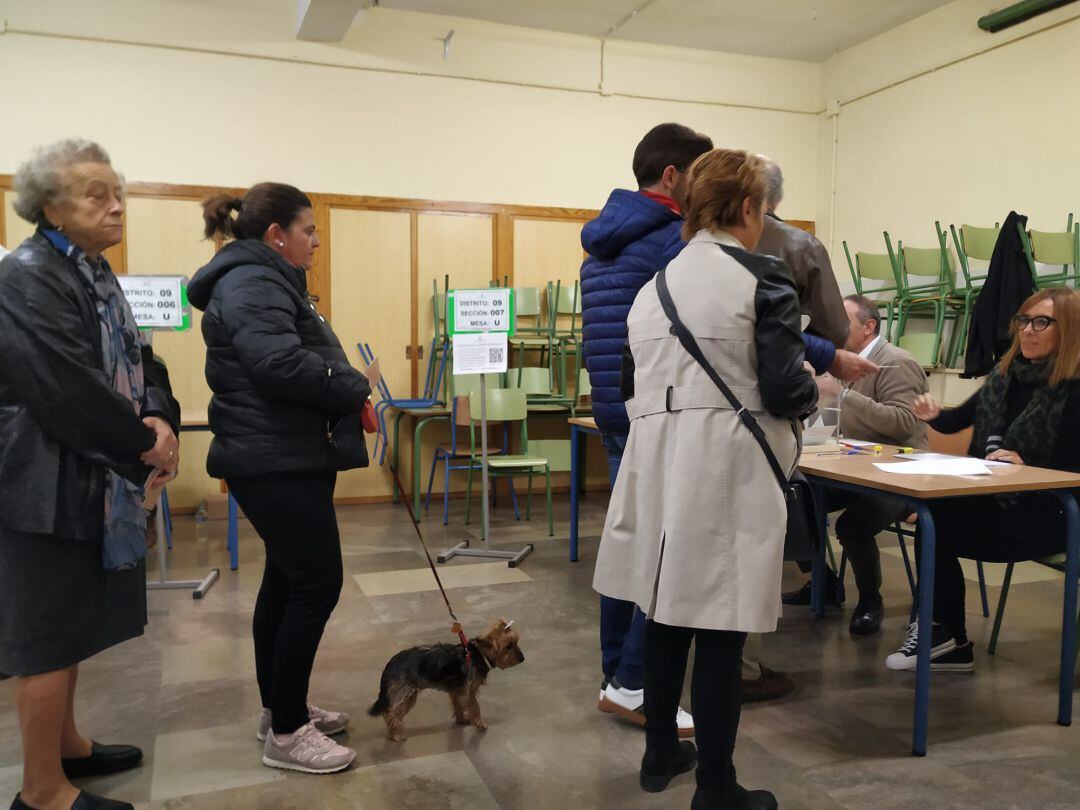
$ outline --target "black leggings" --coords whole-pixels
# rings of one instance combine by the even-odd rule
[[[1065,518],[1061,502],[1050,494],[1038,493],[1013,497],[986,496],[945,499],[929,502],[935,528],[935,552],[934,621],[945,625],[959,644],[967,642],[965,608],[965,582],[959,557],[991,562],[1014,562],[1036,559],[1062,552],[1065,548]],[[916,553],[922,555],[917,536]]]
[[[651,758],[663,760],[678,746],[676,716],[683,687],[691,640],[695,640],[695,661],[691,685],[691,702],[698,748],[697,784],[704,790],[718,789],[735,783],[733,755],[741,710],[741,659],[746,633],[669,626],[648,620],[645,631],[645,668],[644,707],[646,719],[646,762]]]
[[[228,487],[266,546],[266,565],[254,612],[253,627],[257,677],[263,706],[271,710],[274,734],[289,734],[308,722],[307,697],[310,673],[325,626],[339,598],[344,579],[339,536],[333,501],[336,473],[283,472],[259,476],[227,479]]]

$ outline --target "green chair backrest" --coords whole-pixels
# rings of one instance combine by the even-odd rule
[[[896,280],[891,260],[887,254],[874,254],[862,252],[856,252],[856,267],[860,278],[887,281],[895,284]]]
[[[552,396],[552,374],[550,368],[536,367],[520,367],[518,368],[511,368],[506,372],[507,388],[519,388],[525,391],[526,395]]]
[[[1033,230],[1029,232],[1033,256],[1036,262],[1050,264],[1070,265],[1075,269],[1077,262],[1077,245],[1076,228],[1071,232],[1044,232]]]
[[[541,440],[530,440],[526,447],[525,454],[532,456],[546,458],[551,472],[569,472],[571,468],[571,444],[569,439],[543,439]]]
[[[941,279],[943,266],[943,256],[940,248],[916,248],[904,246],[901,250],[904,268],[907,274],[921,277]]]
[[[987,228],[971,226],[963,223],[959,230],[959,239],[954,234],[954,242],[966,257],[987,261],[991,259],[995,245],[1000,234],[1000,227]]]
[[[558,315],[571,315],[575,314],[580,315],[582,310],[580,291],[580,283],[575,281],[574,283],[563,287],[560,283],[557,287],[556,311]]]
[[[591,396],[591,381],[587,370],[583,369],[577,375],[577,380],[575,393],[578,398],[587,396]]]
[[[469,396],[475,393],[479,394],[481,374],[466,374],[456,375],[450,374],[450,397]],[[488,390],[503,389],[503,375],[496,373],[486,374]]]
[[[934,363],[934,353],[937,336],[933,332],[929,333],[906,333],[899,338],[898,343],[899,347],[909,352],[919,364],[925,367],[931,367]]]
[[[496,389],[488,388],[487,393],[487,419],[492,422],[525,421],[528,413],[526,395],[522,389]],[[472,391],[469,396],[471,418],[474,423],[479,422],[481,417],[481,400],[479,391]]]
[[[515,313],[517,318],[527,317],[534,318],[539,318],[541,313],[541,307],[540,292],[538,288],[532,287],[514,287],[515,307]]]

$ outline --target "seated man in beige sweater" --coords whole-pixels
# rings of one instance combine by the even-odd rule
[[[818,378],[820,402],[835,401],[840,396],[840,426],[843,437],[924,449],[928,446],[925,425],[912,414],[911,405],[917,396],[928,391],[927,377],[923,369],[908,352],[889,343],[880,333],[880,314],[874,302],[863,296],[851,295],[843,300],[851,325],[846,348],[880,365],[880,371],[854,383],[846,390],[842,390],[838,381],[826,376]],[[844,509],[835,524],[836,534],[850,562],[859,593],[859,599],[850,623],[850,633],[857,635],[871,634],[879,631],[884,611],[881,593],[881,570],[876,535],[910,513],[910,509],[896,501],[842,490],[831,490],[828,499],[829,512]],[[802,589],[783,594],[785,604],[809,604],[809,586],[808,582]],[[835,576],[830,571],[827,593],[835,588]]]

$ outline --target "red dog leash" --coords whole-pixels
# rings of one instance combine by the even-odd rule
[[[397,471],[392,463],[387,465],[390,469],[402,502],[405,505],[430,567],[452,621],[451,626],[451,632],[457,635],[465,651],[466,661],[466,675],[471,671],[472,661],[471,651],[468,645],[468,640],[464,633],[461,625],[452,608],[436,567],[427,547],[421,532],[418,521],[414,514],[408,498],[400,481]]]

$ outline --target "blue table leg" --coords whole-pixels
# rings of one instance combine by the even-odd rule
[[[578,562],[578,529],[580,488],[579,475],[579,462],[580,428],[576,425],[571,425],[571,456],[570,541],[570,562]]]
[[[930,675],[935,567],[935,530],[931,513],[926,503],[919,501],[913,501],[920,529],[919,596],[919,634],[917,652],[913,746],[913,755],[926,756],[927,746]]]
[[[812,562],[811,583],[811,607],[816,617],[821,618],[825,615],[824,595],[826,580],[826,544],[824,540],[827,530],[827,515],[825,511],[825,493],[823,484],[814,483],[812,487],[820,520],[820,529],[822,541]]]
[[[228,513],[227,546],[230,552],[230,568],[234,571],[238,569],[238,505],[233,495],[229,492],[228,499]]]
[[[1062,502],[1066,517],[1066,553],[1067,551],[1062,635],[1058,724],[1068,727],[1071,723],[1076,653],[1077,587],[1080,574],[1080,509],[1071,493],[1067,491],[1055,491],[1054,493]]]

